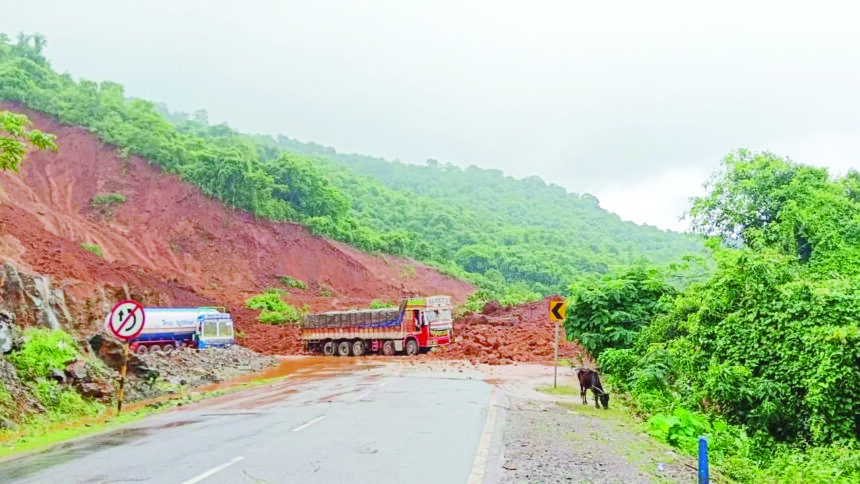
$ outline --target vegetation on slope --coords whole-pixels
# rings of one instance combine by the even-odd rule
[[[569,335],[582,338],[617,388],[631,392],[638,410],[650,417],[651,432],[692,453],[699,433],[709,433],[715,456],[733,477],[745,481],[782,482],[855,482],[860,479],[860,173],[853,171],[841,177],[831,177],[826,170],[795,163],[770,154],[739,151],[725,158],[722,172],[710,181],[710,194],[695,200],[690,212],[698,230],[713,237],[708,243],[718,266],[712,278],[678,293],[658,270],[619,273],[601,280],[572,286],[570,316],[565,325]]]
[[[0,99],[14,100],[57,117],[63,122],[87,127],[105,141],[139,155],[194,184],[229,205],[269,219],[299,221],[318,233],[364,249],[414,257],[482,286],[482,297],[500,297],[511,303],[558,291],[580,274],[607,272],[609,268],[642,260],[664,264],[684,252],[698,250],[698,243],[684,236],[626,222],[600,208],[590,195],[577,196],[534,177],[519,181],[503,175],[498,170],[461,169],[448,165],[413,166],[318,150],[308,155],[289,151],[310,151],[283,137],[274,138],[238,134],[225,125],[210,126],[203,110],[192,116],[167,112],[148,101],[126,98],[121,85],[110,82],[74,81],[70,75],[54,72],[42,52],[45,43],[43,37],[21,35],[15,43],[0,34]]]

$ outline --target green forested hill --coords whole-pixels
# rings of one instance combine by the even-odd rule
[[[463,169],[448,165],[415,166],[357,155],[343,155],[319,145],[299,143],[284,137],[251,136],[235,132],[226,125],[210,126],[201,112],[194,116],[169,112],[149,101],[125,97],[122,86],[112,82],[75,81],[69,74],[57,74],[43,55],[44,38],[22,35],[15,42],[0,33],[0,98],[20,102],[31,108],[55,115],[63,122],[87,127],[103,140],[139,155],[192,183],[227,204],[269,219],[299,221],[316,232],[367,250],[414,257],[474,282],[486,290],[485,296],[503,297],[511,302],[563,290],[578,274],[606,272],[610,267],[646,261],[664,263],[677,260],[685,253],[701,250],[698,242],[690,237],[624,222],[599,207],[593,196],[569,194],[561,187],[548,185],[535,176],[518,181],[497,170]]]

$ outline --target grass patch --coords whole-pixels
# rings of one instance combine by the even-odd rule
[[[307,285],[302,281],[291,277],[286,275],[278,277],[279,281],[286,286],[291,288],[295,288],[303,290],[307,289]]]
[[[559,385],[555,388],[552,387],[552,385],[544,385],[537,387],[537,390],[551,395],[561,395],[565,396],[580,395],[580,389],[572,386],[563,385]]]
[[[98,256],[104,258],[103,253],[101,249],[98,245],[82,242],[80,245],[83,249],[93,253],[94,254]]]
[[[15,366],[19,375],[23,379],[34,379],[48,377],[54,370],[63,371],[67,362],[75,359],[78,355],[74,342],[70,336],[61,330],[51,330],[39,328],[32,328],[24,331],[24,343],[19,350],[6,355],[7,360]]]
[[[386,302],[378,300],[374,300],[370,303],[369,307],[370,309],[374,309],[393,308],[394,306],[393,304]]]
[[[108,209],[117,204],[126,202],[126,198],[123,194],[117,193],[109,193],[105,194],[99,194],[93,197],[90,204],[93,208],[100,209]]]

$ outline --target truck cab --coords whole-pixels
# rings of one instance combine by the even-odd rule
[[[203,349],[213,347],[227,347],[235,344],[234,333],[234,326],[230,314],[217,312],[219,313],[206,313],[198,316],[198,328],[196,334],[197,349]]]

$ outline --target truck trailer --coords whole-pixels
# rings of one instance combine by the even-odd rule
[[[144,327],[140,334],[129,342],[129,349],[138,354],[144,354],[153,351],[161,351],[168,352],[182,346],[200,349],[231,346],[235,343],[233,323],[231,315],[213,307],[181,308],[149,307],[144,309],[145,322]]]
[[[452,305],[450,296],[433,296],[424,298],[411,298],[403,300],[399,308],[335,311],[305,316],[301,322],[301,336],[307,350],[319,352],[325,355],[360,356],[369,353],[392,355],[401,352],[411,356],[451,342],[453,337]]]

